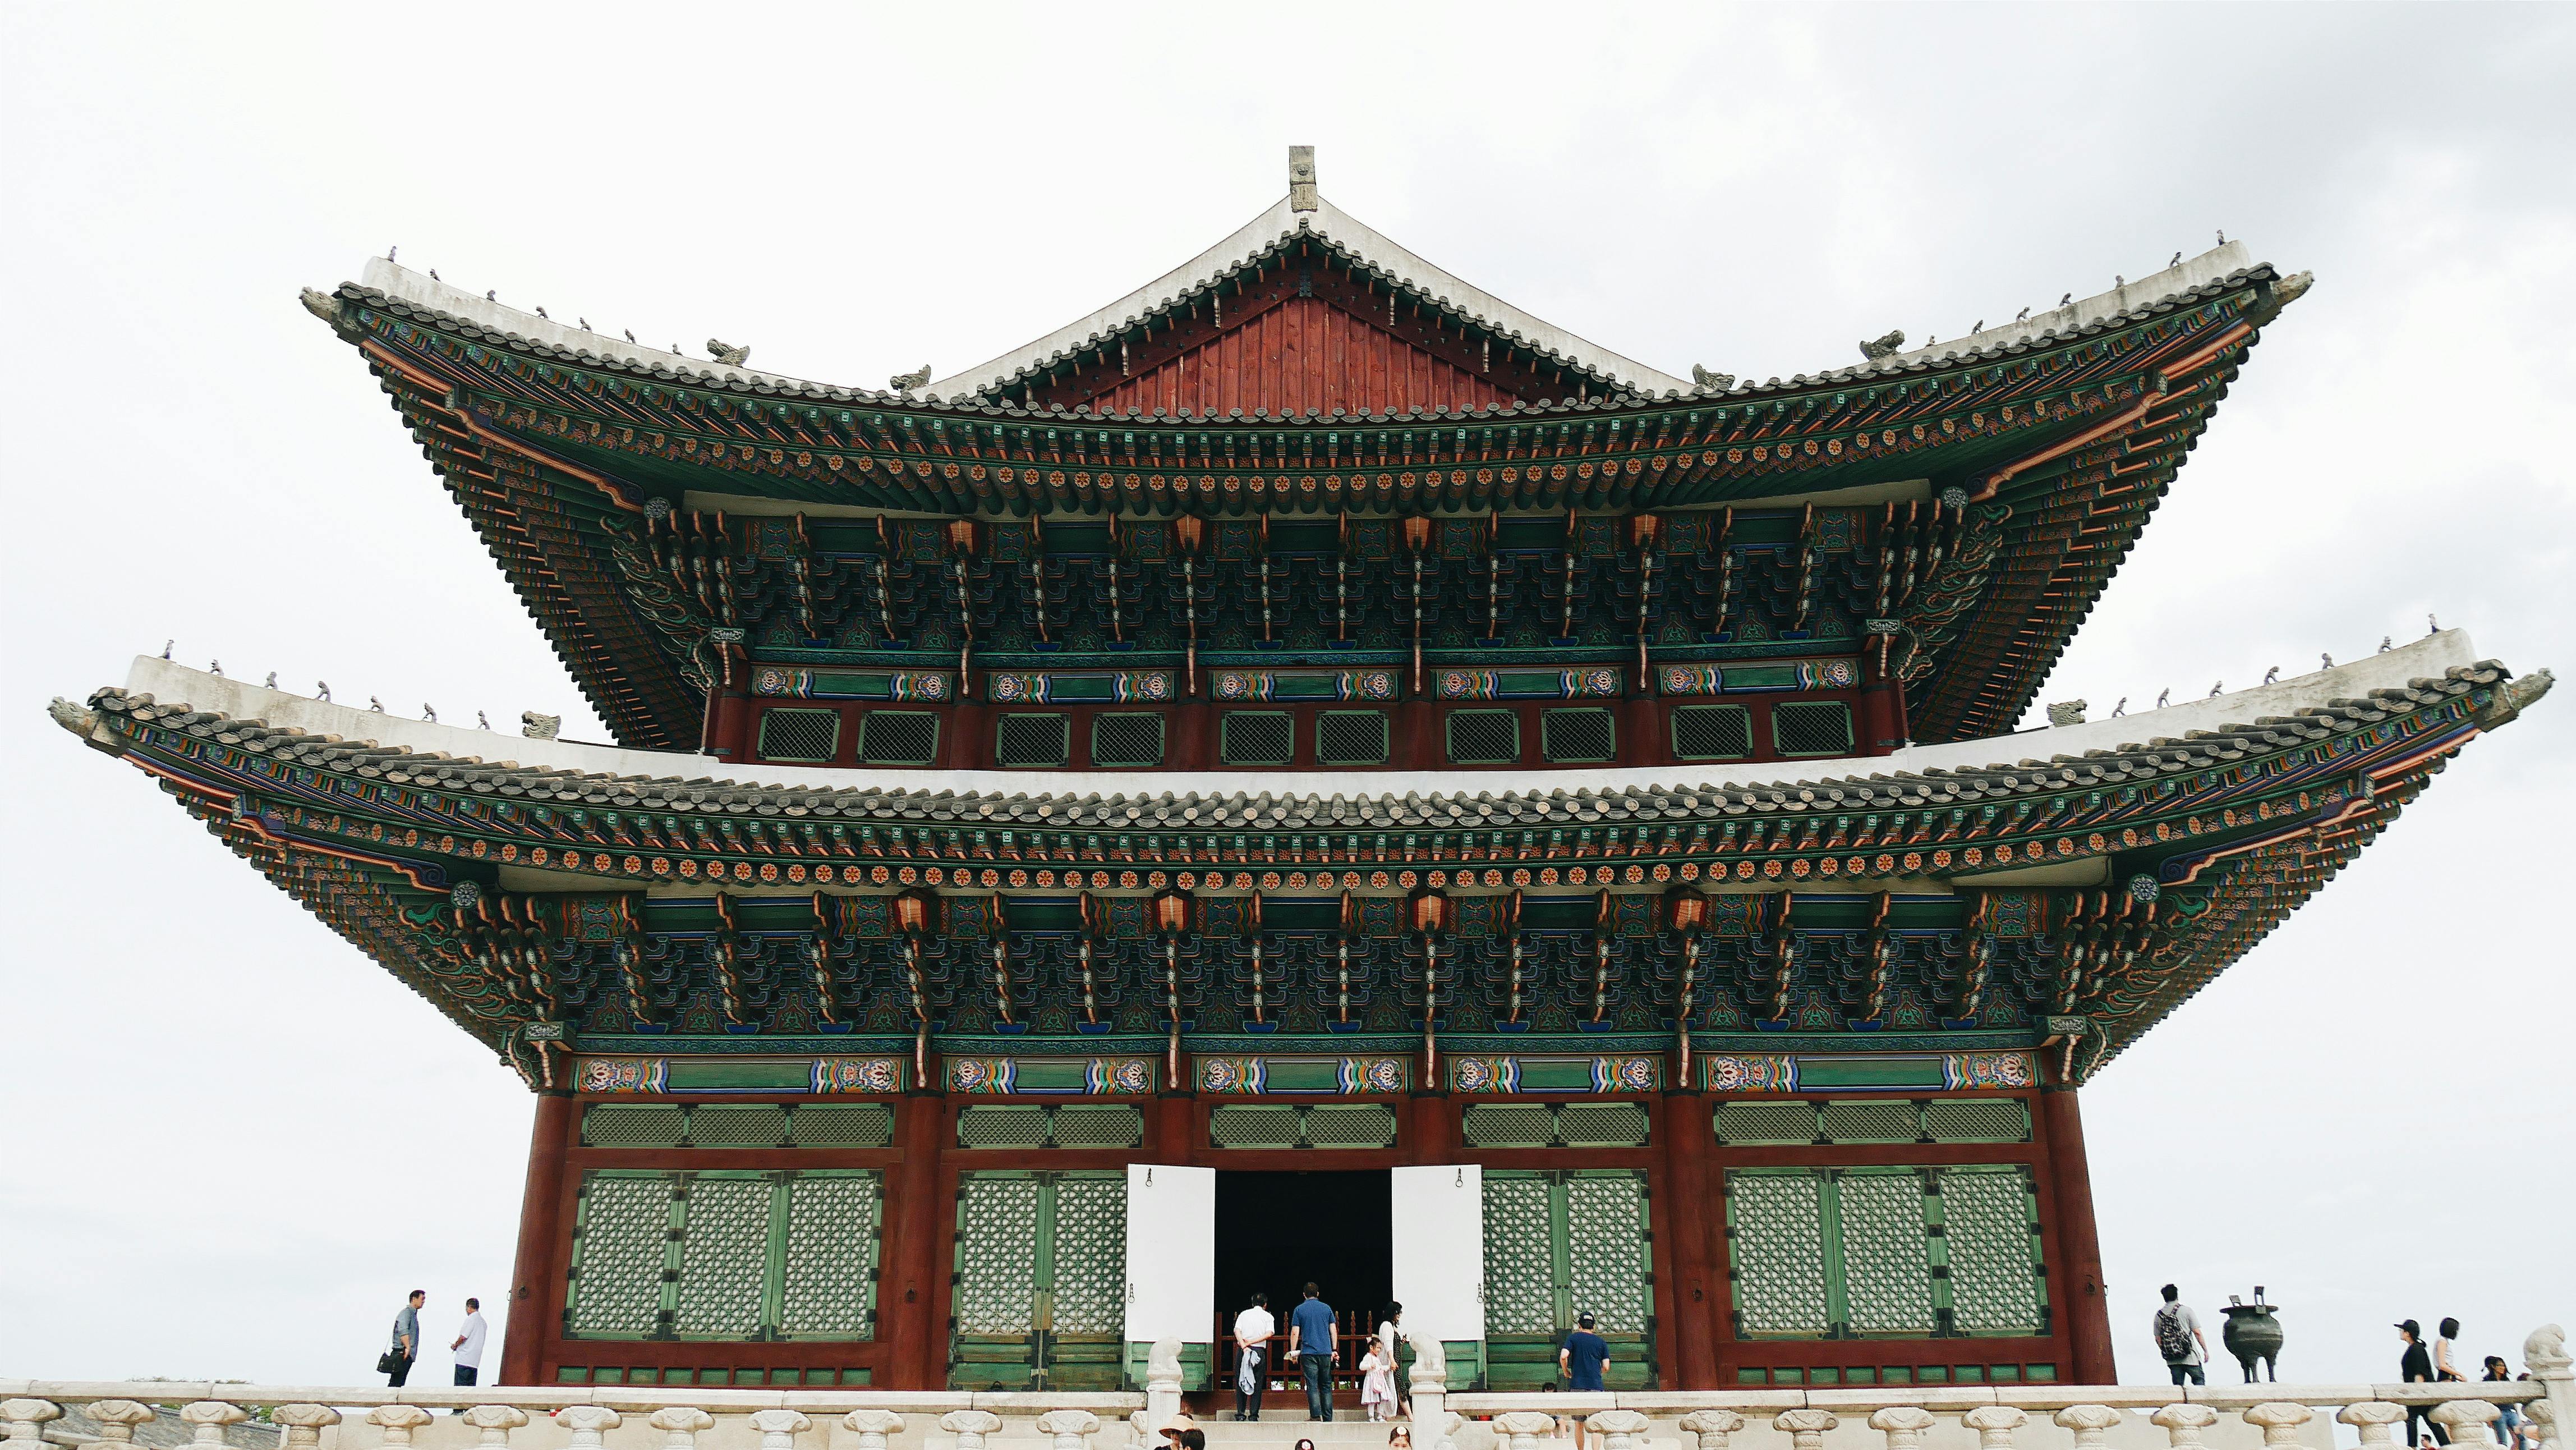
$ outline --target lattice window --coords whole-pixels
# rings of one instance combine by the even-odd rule
[[[1925,1219],[1923,1177],[1917,1170],[1844,1170],[1836,1179],[1846,1303],[1845,1321],[1854,1333],[1930,1335],[1936,1328]]]
[[[1814,1143],[1818,1135],[1815,1106],[1802,1101],[1730,1101],[1719,1104],[1716,1116],[1718,1138],[1730,1145],[1805,1145]]]
[[[690,1110],[689,1143],[701,1147],[773,1147],[785,1143],[787,1134],[787,1109],[773,1105],[703,1105]]]
[[[1283,712],[1232,711],[1220,717],[1220,760],[1228,766],[1277,766],[1289,764],[1294,750],[1294,717]]]
[[[1056,1185],[1054,1237],[1054,1323],[1057,1333],[1073,1335],[1113,1335],[1123,1331],[1126,1266],[1126,1184],[1123,1172],[1112,1175],[1065,1174]]]
[[[682,1337],[749,1338],[761,1328],[772,1187],[763,1177],[698,1174],[686,1184],[680,1271],[673,1327]]]
[[[1634,1103],[1568,1103],[1558,1109],[1558,1137],[1566,1146],[1577,1147],[1643,1146],[1648,1140],[1649,1117],[1645,1106]]]
[[[1728,705],[1692,705],[1673,708],[1670,719],[1674,755],[1681,760],[1730,760],[1747,758],[1751,753],[1751,732],[1749,714],[1743,707]]]
[[[1934,1142],[1981,1143],[2026,1142],[2030,1135],[2030,1120],[2026,1104],[2016,1099],[1936,1099],[1925,1104],[1925,1129]]]
[[[582,1128],[583,1142],[593,1146],[628,1147],[675,1147],[681,1143],[685,1134],[684,1110],[675,1106],[596,1105],[585,1109]]]
[[[1315,1148],[1381,1148],[1393,1146],[1396,1136],[1396,1123],[1392,1111],[1383,1105],[1366,1104],[1343,1106],[1319,1106],[1306,1111],[1306,1141]]]
[[[1099,714],[1092,719],[1090,745],[1092,766],[1099,768],[1145,767],[1161,764],[1165,749],[1165,720],[1159,715],[1139,713]]]
[[[1551,763],[1596,763],[1615,759],[1615,730],[1612,712],[1603,707],[1549,709],[1542,713],[1542,745],[1545,758]]]
[[[886,1147],[892,1143],[893,1114],[884,1104],[807,1104],[796,1107],[793,1114],[793,1134],[798,1147]]]
[[[1553,1285],[1550,1186],[1541,1176],[1487,1172],[1483,1179],[1483,1226],[1486,1290],[1485,1315],[1487,1336],[1545,1334],[1554,1330],[1556,1322]]]
[[[1817,756],[1850,754],[1852,747],[1852,719],[1849,704],[1837,701],[1818,702],[1783,702],[1772,709],[1772,731],[1776,752],[1783,756]]]
[[[1004,768],[1043,768],[1063,766],[1068,760],[1069,717],[1061,714],[1005,714],[996,721],[996,764]]]
[[[1516,764],[1520,757],[1518,714],[1508,710],[1453,710],[1445,717],[1447,757],[1452,764]]]
[[[1467,1107],[1462,1115],[1462,1141],[1469,1147],[1545,1147],[1553,1143],[1555,1127],[1554,1113],[1544,1104],[1478,1104]]]
[[[609,1337],[646,1337],[658,1328],[671,1215],[671,1182],[666,1174],[611,1171],[586,1173],[582,1186],[566,1326],[573,1334]]]
[[[1230,1148],[1294,1148],[1300,1141],[1302,1126],[1299,1111],[1293,1107],[1253,1105],[1221,1105],[1211,1111],[1211,1140],[1215,1146]]]
[[[1630,1171],[1615,1173],[1576,1173],[1566,1183],[1567,1242],[1580,1250],[1569,1255],[1571,1307],[1576,1314],[1589,1310],[1598,1316],[1600,1329],[1607,1334],[1643,1333],[1651,1312],[1647,1256],[1648,1208],[1644,1173]]]
[[[1316,759],[1320,765],[1372,765],[1385,763],[1388,758],[1388,722],[1385,713],[1376,711],[1326,711],[1316,717]]]
[[[1032,1148],[1044,1146],[1049,1137],[1050,1127],[1047,1109],[1036,1106],[979,1106],[960,1109],[958,1120],[958,1142],[964,1148]]]
[[[960,1332],[978,1335],[1022,1335],[1032,1332],[1039,1226],[1039,1185],[1031,1176],[970,1173],[961,1175],[953,1311]]]
[[[875,1271],[879,1250],[882,1188],[876,1173],[802,1173],[788,1183],[788,1211],[782,1256],[779,1332],[787,1336],[846,1339],[873,1337]]]
[[[1132,1147],[1141,1144],[1143,1132],[1142,1112],[1133,1106],[1071,1106],[1055,1109],[1053,1125],[1054,1143],[1064,1148],[1109,1147]]]
[[[874,710],[862,717],[859,739],[859,760],[869,764],[927,766],[935,763],[939,731],[939,717],[935,712],[917,711]]]
[[[793,708],[773,708],[762,712],[757,747],[760,756],[769,760],[826,764],[834,759],[837,749],[840,718],[837,711]]]
[[[1745,1170],[1728,1173],[1728,1217],[1736,1312],[1744,1335],[1819,1337],[1829,1332],[1826,1248],[1823,1231],[1823,1175],[1802,1170],[1779,1172]]]
[[[1918,1109],[1910,1100],[1830,1101],[1822,1106],[1822,1136],[1832,1143],[1912,1143],[1919,1138]]]
[[[2045,1294],[2029,1169],[2017,1165],[1981,1166],[1942,1169],[1939,1184],[1954,1328],[1968,1334],[2036,1334],[2045,1332]]]

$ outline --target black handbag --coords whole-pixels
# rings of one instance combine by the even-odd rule
[[[377,1373],[391,1375],[402,1367],[404,1359],[398,1350],[390,1348],[380,1356],[375,1369]]]

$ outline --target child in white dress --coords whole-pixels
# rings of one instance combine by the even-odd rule
[[[1360,1364],[1363,1387],[1362,1400],[1369,1422],[1380,1422],[1392,1416],[1396,1401],[1393,1361],[1379,1342],[1372,1340],[1370,1348]]]

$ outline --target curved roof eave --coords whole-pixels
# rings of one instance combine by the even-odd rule
[[[732,765],[712,757],[520,737],[397,717],[271,690],[150,657],[136,657],[124,694],[183,704],[186,709],[324,740],[530,772],[639,783],[684,781],[707,788],[861,791],[988,799],[1205,798],[1392,800],[1489,796],[1539,786],[1551,794],[1713,790],[1851,784],[2021,768],[2026,763],[2150,751],[2191,736],[2246,729],[2345,699],[2361,699],[2481,664],[2465,631],[2453,629],[2381,654],[2263,686],[2146,713],[1868,756],[1745,764],[1519,772],[1070,772]]]

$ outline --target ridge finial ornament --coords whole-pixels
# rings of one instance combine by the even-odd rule
[[[1318,210],[1320,204],[1314,146],[1309,145],[1292,145],[1289,149],[1289,196],[1292,212],[1312,212]]]
[[[720,365],[733,366],[746,366],[750,350],[748,346],[734,346],[710,337],[705,344],[713,360]]]
[[[1874,340],[1865,340],[1858,345],[1865,360],[1876,361],[1892,356],[1901,351],[1906,340],[1906,334],[1900,329],[1894,329]]]
[[[1695,385],[1703,391],[1722,391],[1732,387],[1736,381],[1735,375],[1712,371],[1694,362],[1691,372]]]
[[[912,371],[890,377],[889,386],[899,394],[907,394],[926,385],[931,377],[931,366],[926,363]]]

